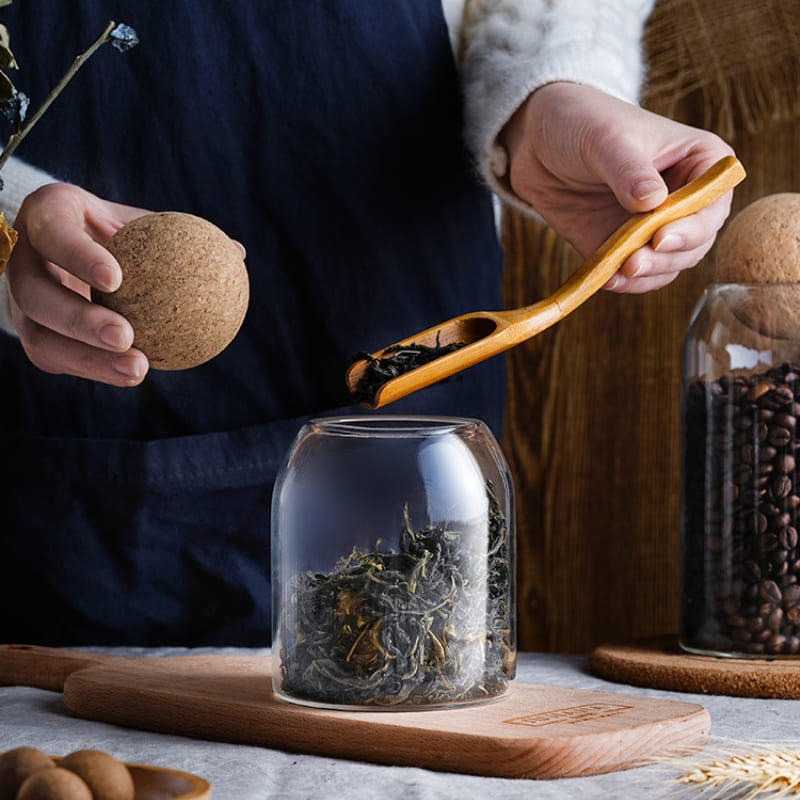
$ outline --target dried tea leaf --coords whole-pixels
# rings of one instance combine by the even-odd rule
[[[442,356],[465,346],[466,342],[454,342],[447,345],[440,345],[438,333],[434,347],[416,343],[404,345],[392,345],[386,348],[376,357],[367,352],[361,352],[352,357],[352,363],[366,359],[367,365],[357,385],[351,394],[351,400],[370,405],[374,404],[379,389],[388,381],[409,372]]]
[[[4,272],[12,251],[16,243],[18,236],[17,231],[10,227],[6,222],[2,212],[0,212],[0,276]]]

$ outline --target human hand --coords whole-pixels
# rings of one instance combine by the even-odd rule
[[[105,201],[76,186],[57,183],[47,185],[30,194],[22,204],[13,226],[20,235],[7,267],[12,320],[26,354],[32,363],[47,373],[73,375],[121,387],[138,385],[150,366],[144,353],[132,347],[134,335],[131,325],[123,316],[90,301],[91,286],[110,292],[119,287],[123,274],[118,263],[102,245],[128,221],[144,214],[144,210]]]
[[[568,83],[552,83],[535,90],[507,124],[500,139],[509,154],[509,179],[512,190],[530,205],[585,258],[592,254],[631,214],[652,210],[664,201],[668,193],[693,180],[721,158],[734,151],[715,134],[676,122],[586,86]],[[654,236],[649,244],[632,255],[604,288],[618,292],[639,293],[663,287],[685,269],[695,266],[713,245],[717,233],[730,212],[732,193],[689,217],[666,224]]]

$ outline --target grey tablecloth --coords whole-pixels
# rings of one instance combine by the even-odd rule
[[[496,779],[410,768],[389,767],[217,742],[210,742],[123,728],[72,717],[65,710],[59,693],[23,687],[0,687],[0,751],[26,744],[58,756],[85,747],[103,749],[126,761],[168,767],[200,775],[211,783],[213,800],[250,800],[276,798],[287,800],[342,798],[349,800],[444,800],[539,798],[642,798],[663,797],[672,791],[675,776],[685,772],[685,764],[652,765],[598,776],[545,781]],[[800,700],[772,700],[684,694],[644,689],[607,682],[588,673],[586,657],[527,653],[519,655],[518,679],[526,682],[636,694],[695,702],[705,706],[711,714],[714,738],[727,737],[745,742],[788,742],[800,740]],[[115,655],[183,655],[215,652],[261,654],[269,651],[160,649],[146,650],[107,650]],[[693,797],[683,789],[682,798]]]

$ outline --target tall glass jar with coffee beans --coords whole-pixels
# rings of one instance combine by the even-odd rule
[[[693,315],[684,347],[683,404],[682,613],[680,642],[683,649],[695,653],[755,658],[800,656],[800,416],[800,283],[718,283],[707,289]]]

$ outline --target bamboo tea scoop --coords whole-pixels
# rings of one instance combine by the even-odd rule
[[[651,211],[633,216],[606,240],[596,252],[583,263],[569,279],[550,296],[531,305],[512,310],[471,312],[453,318],[398,342],[372,355],[372,359],[386,358],[404,347],[421,345],[432,349],[459,343],[458,349],[450,350],[415,368],[391,378],[378,386],[369,400],[361,400],[366,407],[375,408],[388,404],[521,343],[556,323],[583,303],[603,287],[630,255],[648,242],[656,231],[666,223],[692,214],[720,198],[745,178],[745,171],[736,157],[728,156],[717,162],[702,175],[669,195],[661,206]],[[353,396],[361,397],[360,385],[371,360],[366,357],[354,362],[346,373],[347,388]]]

